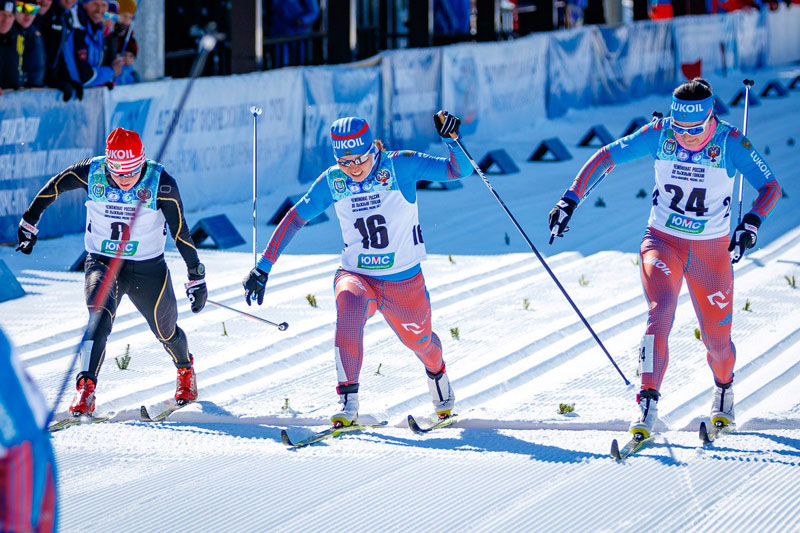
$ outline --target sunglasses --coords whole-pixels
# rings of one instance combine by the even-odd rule
[[[345,159],[338,159],[337,162],[340,166],[347,167],[351,165],[360,165],[364,163],[368,160],[372,152],[371,150],[366,153],[354,159],[347,160]]]
[[[680,134],[685,135],[687,134],[692,136],[701,134],[706,131],[709,122],[713,115],[712,112],[705,120],[702,124],[694,126],[688,127],[683,127],[676,125],[673,120],[672,129],[676,134]]]
[[[16,5],[16,11],[20,13],[32,15],[36,15],[40,9],[40,6],[36,4],[25,3],[23,2],[17,2]]]
[[[105,12],[103,16],[104,20],[110,20],[114,22],[118,21],[119,19],[119,15],[115,13],[107,12]]]
[[[129,172],[131,173],[119,174],[114,172],[109,169],[109,173],[115,178],[126,179],[136,176],[140,171],[141,167],[140,168],[135,170],[136,171]]]

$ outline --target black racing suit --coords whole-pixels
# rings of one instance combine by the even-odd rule
[[[169,271],[163,255],[143,260],[123,259],[121,269],[110,290],[106,302],[95,307],[93,302],[112,257],[96,253],[89,253],[85,263],[85,297],[90,313],[96,308],[103,309],[93,337],[85,343],[81,371],[76,378],[90,377],[95,383],[104,358],[107,338],[110,333],[118,305],[123,295],[127,294],[137,309],[145,318],[150,328],[172,358],[176,368],[187,368],[191,365],[186,335],[177,325],[177,301],[173,290]],[[195,273],[200,262],[185,220],[182,203],[176,182],[167,172],[163,170],[158,183],[157,208],[162,212],[179,251],[187,266],[190,279],[202,279],[204,275]],[[91,159],[86,159],[61,172],[48,181],[34,199],[21,218],[35,226],[44,211],[64,191],[82,188],[88,191],[88,177]],[[106,170],[105,177],[111,187],[118,187]],[[142,178],[147,170],[146,162],[141,171]]]

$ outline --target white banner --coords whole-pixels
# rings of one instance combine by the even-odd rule
[[[442,52],[442,107],[462,117],[461,133],[489,139],[502,133],[511,125],[518,127],[520,119],[530,123],[546,116],[547,56],[549,36],[539,33],[511,42],[457,45],[444,48]]]
[[[249,109],[253,104],[264,110],[258,120],[258,183],[260,192],[268,193],[281,185],[278,180],[296,180],[299,172],[302,144],[303,98],[302,72],[298,69],[284,69],[276,71],[221,77],[198,78],[194,84],[165,154],[159,162],[177,180],[186,209],[196,209],[219,203],[240,201],[252,197],[252,147],[253,119]],[[156,157],[187,82],[183,79],[121,86],[107,93],[105,103],[108,131],[119,126],[137,131],[142,137],[147,157]]]
[[[424,151],[431,143],[438,141],[439,137],[434,127],[432,117],[440,108],[441,64],[441,48],[430,48],[389,51],[381,54],[381,68],[383,92],[383,109],[384,131],[391,142],[390,149],[404,149]]]
[[[701,61],[699,75],[704,76],[722,71],[724,67],[730,69],[734,68],[734,48],[728,41],[728,34],[726,30],[727,15],[703,15],[701,16],[686,16],[672,19],[676,43],[676,62],[679,81],[693,77],[698,74],[695,70],[687,69],[687,65]],[[681,67],[685,68],[682,75]]]
[[[778,65],[800,60],[800,5],[794,4],[790,6],[785,5],[781,2],[778,10],[767,13],[768,39],[768,48],[767,61],[769,65]]]

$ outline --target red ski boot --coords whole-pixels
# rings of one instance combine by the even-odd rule
[[[184,405],[195,400],[196,400],[198,394],[196,380],[196,376],[193,367],[193,357],[190,360],[191,367],[187,368],[178,368],[175,398],[178,405]]]
[[[95,408],[95,382],[89,378],[81,378],[76,387],[76,393],[70,408],[70,413],[76,417],[84,415],[92,415]]]

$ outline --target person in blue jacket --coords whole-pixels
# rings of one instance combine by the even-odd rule
[[[56,530],[56,477],[55,462],[49,434],[43,426],[47,420],[48,410],[43,397],[16,357],[6,336],[0,330],[0,532],[25,532],[48,533]]]
[[[441,158],[411,151],[386,151],[380,140],[375,140],[368,124],[363,118],[347,117],[334,121],[330,131],[336,163],[321,174],[301,200],[288,211],[276,228],[257,264],[243,280],[247,305],[254,298],[260,306],[263,300],[268,275],[284,248],[306,223],[334,205],[345,245],[342,255],[342,265],[334,276],[337,317],[334,351],[341,409],[330,418],[333,426],[349,426],[357,423],[359,403],[359,378],[363,356],[363,338],[365,322],[379,310],[405,346],[412,350],[425,366],[431,398],[437,415],[442,419],[450,416],[455,400],[443,359],[441,341],[432,328],[430,301],[420,266],[426,254],[418,213],[416,186],[419,180],[444,182],[463,178],[473,173],[470,161],[449,135],[458,133],[460,119],[442,110],[433,121],[449,152],[449,157]]]
[[[83,0],[79,12],[79,19],[83,27],[74,29],[66,38],[63,49],[62,58],[67,72],[71,81],[86,87],[92,87],[106,85],[113,85],[115,77],[120,75],[124,61],[121,56],[114,57],[110,65],[103,65],[104,51],[104,15],[108,8],[108,2],[104,0]]]
[[[655,159],[655,185],[650,215],[640,250],[640,272],[648,308],[648,319],[639,354],[641,389],[637,397],[641,414],[629,427],[637,439],[651,436],[656,421],[660,387],[669,361],[668,337],[672,326],[682,283],[685,277],[700,326],[714,383],[710,420],[715,426],[734,424],[733,382],[736,353],[731,337],[733,310],[733,272],[731,264],[739,261],[756,244],[758,229],[781,196],[781,189],[766,161],[739,129],[716,117],[711,85],[701,77],[680,85],[673,93],[670,117],[655,120],[638,131],[601,148],[584,166],[549,216],[551,235],[563,236],[574,210],[616,165],[650,155]],[[731,210],[734,204],[733,188],[737,169],[758,193],[756,201],[738,224],[729,240]]]

